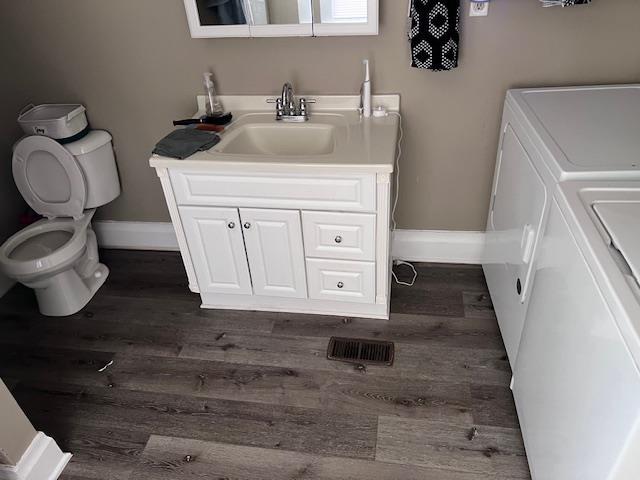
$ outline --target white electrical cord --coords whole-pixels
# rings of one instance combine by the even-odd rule
[[[397,115],[399,119],[399,130],[400,132],[397,147],[397,152],[395,170],[395,194],[392,209],[392,230],[395,231],[397,227],[395,216],[399,196],[400,178],[400,160],[402,153],[402,148],[401,144],[404,134],[402,123],[402,115],[398,112],[390,112],[388,114]],[[415,268],[411,263],[401,260],[394,260],[394,265],[406,265],[410,267],[413,273],[413,279],[409,282],[404,282],[399,280],[392,268],[392,277],[397,284],[405,286],[413,286],[417,278],[418,274]]]

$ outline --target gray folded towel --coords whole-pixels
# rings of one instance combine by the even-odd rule
[[[173,131],[158,142],[154,148],[152,153],[178,159],[183,159],[188,157],[199,151],[207,150],[213,147],[221,140],[217,133],[188,128],[186,129],[178,129]]]

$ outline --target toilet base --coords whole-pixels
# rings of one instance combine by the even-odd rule
[[[37,299],[40,312],[44,315],[57,317],[73,315],[84,308],[108,277],[109,270],[104,264],[98,263],[93,272],[82,278],[74,268],[63,271],[37,284],[27,285],[33,288]]]

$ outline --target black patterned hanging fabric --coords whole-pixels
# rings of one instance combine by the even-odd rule
[[[460,7],[460,0],[411,0],[409,36],[411,48],[412,67],[440,71],[450,70],[458,67]]]

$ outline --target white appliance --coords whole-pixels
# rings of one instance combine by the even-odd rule
[[[530,293],[528,311],[514,373],[513,390],[533,480],[635,480],[640,478],[640,295],[640,182],[566,182],[556,187],[556,195],[551,198],[548,225],[539,246],[536,280]]]
[[[535,268],[540,242],[546,226],[552,192],[559,182],[575,179],[640,179],[640,131],[640,85],[533,89],[512,90],[507,93],[487,226],[487,240],[483,267],[511,365],[514,369],[531,289],[534,282]]]
[[[65,316],[75,313],[85,306],[107,278],[108,268],[99,262],[96,238],[90,223],[96,208],[112,201],[120,194],[120,187],[110,134],[96,130],[74,142],[63,145],[46,136],[28,136],[19,141],[14,148],[12,166],[15,183],[27,203],[38,213],[47,218],[25,228],[8,239],[0,248],[0,272],[34,290],[41,313],[51,316]]]

